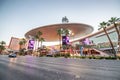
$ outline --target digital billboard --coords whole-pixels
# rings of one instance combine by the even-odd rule
[[[86,38],[83,42],[83,44],[88,45],[90,45],[91,42],[90,42],[89,38]]]
[[[67,36],[62,36],[62,45],[68,45],[69,43],[69,37]]]
[[[29,40],[28,47],[28,49],[34,49],[34,45],[35,41],[33,40]]]

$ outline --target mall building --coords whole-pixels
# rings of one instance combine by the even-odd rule
[[[50,42],[54,43],[52,42],[57,42],[57,44],[52,44],[52,46],[58,46],[59,44],[59,35],[57,34],[57,30],[60,29],[68,29],[71,33],[69,34],[72,34],[66,37],[68,38],[64,39],[63,38],[64,37],[66,36],[61,35],[62,37],[62,43],[64,42],[67,43],[67,42],[71,43],[70,45],[74,46],[79,45],[79,48],[77,49],[79,52],[83,50],[83,46],[84,48],[84,52],[85,50],[87,55],[90,52],[98,54],[102,53],[101,50],[104,52],[111,53],[110,50],[112,50],[111,46],[109,42],[108,38],[105,33],[102,29],[94,33],[92,33],[94,29],[93,28],[93,27],[87,24],[79,23],[68,23],[69,21],[66,17],[66,16],[62,18],[62,23],[60,24],[55,24],[43,26],[38,27],[29,31],[25,34],[25,36],[27,39],[31,39],[31,37],[35,38],[34,37],[38,31],[41,31],[43,33],[42,36],[45,40],[45,42],[49,42],[47,44],[51,43]],[[111,40],[116,51],[117,53],[118,43],[118,36],[116,31],[114,27],[114,25],[106,27],[106,30]],[[120,23],[117,27],[119,30],[120,32]],[[91,48],[86,48],[89,46],[91,46]],[[29,45],[27,46],[30,47]],[[30,44],[32,43],[28,43]],[[86,46],[87,44],[87,47]]]
[[[75,45],[76,44],[85,45],[83,44],[88,45],[90,45],[94,48],[98,50],[102,51],[106,53],[110,53],[108,54],[112,53],[111,49],[112,51],[112,48],[107,36],[106,35],[103,29],[100,30],[96,32],[83,37],[80,39],[72,43]],[[114,26],[113,25],[111,26],[106,27],[106,30],[112,42],[116,52],[116,53],[120,52],[118,50],[119,45],[118,44],[118,36]],[[117,27],[119,30],[120,33],[120,23]],[[87,43],[84,43],[85,42]]]
[[[66,41],[70,43],[70,45],[74,46],[79,45],[78,53],[80,53],[80,52],[83,46],[85,50],[83,51],[86,51],[86,55],[87,53],[88,55],[89,51],[93,51],[91,52],[94,53],[99,54],[103,52],[107,53],[111,53],[111,49],[112,49],[108,39],[105,33],[102,29],[94,33],[93,32],[93,27],[87,24],[79,23],[67,23],[69,22],[67,18],[63,16],[62,23],[56,24],[47,25],[43,26],[40,26],[29,31],[25,33],[25,37],[28,41],[26,45],[27,45],[26,48],[35,49],[35,43],[37,43],[33,41],[35,41],[34,38],[39,30],[40,31],[42,32],[41,38],[42,37],[46,40],[43,42],[43,45],[51,47],[49,46],[51,46],[55,48],[55,46],[57,50],[60,46],[58,45],[60,44],[59,41],[59,35],[57,34],[57,30],[60,29],[66,29],[70,30],[71,34],[70,32],[71,35],[67,36],[69,37],[69,40]],[[114,47],[117,53],[118,45],[118,36],[116,31],[113,25],[111,26],[106,27],[107,32],[109,36],[112,41]],[[15,41],[13,40],[16,40],[16,38],[12,38],[10,42],[10,45],[9,45],[12,50],[16,44],[16,43],[14,44]],[[120,23],[117,27],[119,30],[120,32]],[[90,46],[93,48],[88,48],[88,46]],[[52,45],[48,45],[51,43],[52,43]],[[18,41],[18,40],[17,41],[17,43],[20,43]],[[47,45],[44,44],[45,42]],[[16,45],[18,46],[19,44]],[[87,48],[86,46],[87,44]],[[40,47],[39,45],[38,47]],[[15,48],[17,48],[16,46]]]

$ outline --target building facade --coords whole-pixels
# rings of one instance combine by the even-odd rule
[[[89,46],[87,45],[91,46],[91,47],[101,51],[103,51],[107,53],[112,53],[112,48],[108,38],[104,31],[105,30],[100,29],[102,30],[100,30],[95,33],[90,34],[86,36],[85,36],[82,38],[74,42],[74,46],[75,44],[84,45],[82,46],[86,45]],[[116,31],[114,26],[110,26],[106,28],[106,30],[111,40],[113,45],[116,52],[117,53],[119,53],[118,36],[118,35]],[[120,32],[120,25],[117,26],[117,27],[119,30]]]

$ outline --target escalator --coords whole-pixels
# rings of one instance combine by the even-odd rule
[[[105,52],[94,48],[92,50],[95,52],[99,53],[100,56],[110,56],[111,54]]]

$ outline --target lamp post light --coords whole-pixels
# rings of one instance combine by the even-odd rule
[[[72,32],[71,34],[73,38],[74,41],[74,33]]]

